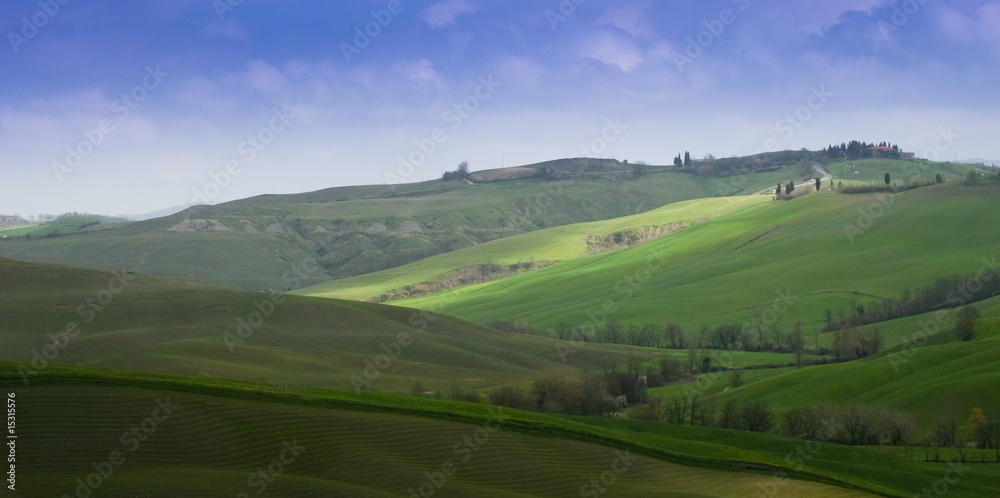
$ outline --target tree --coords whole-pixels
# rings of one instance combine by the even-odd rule
[[[885,173],[884,178],[884,182],[887,186],[890,184],[891,180],[890,174],[889,173]]]
[[[776,196],[780,198],[782,194],[782,186],[780,183],[777,185],[776,192]]]
[[[462,161],[458,166],[457,172],[460,178],[464,179],[469,177],[469,165],[467,161]]]
[[[684,158],[683,163],[684,166],[691,166],[691,162],[690,153],[686,151],[684,154]]]
[[[976,320],[982,317],[979,310],[972,306],[965,306],[959,310],[958,317],[958,321],[955,328],[956,335],[960,341],[968,341],[973,338]]]
[[[678,156],[674,158],[673,162],[675,166],[679,167],[683,166],[683,161],[680,154],[678,154]]]
[[[977,408],[973,408],[969,421],[971,428],[971,439],[976,443],[979,448],[988,448],[992,447],[991,434],[989,421],[984,410]]]
[[[789,334],[787,338],[788,346],[795,354],[797,366],[801,366],[804,349],[804,338],[802,321],[800,320],[794,324],[792,331]]]
[[[733,369],[730,371],[731,375],[731,387],[736,388],[741,387],[744,383],[744,371],[740,369]]]
[[[815,185],[816,191],[819,191],[821,187],[821,179],[822,178],[819,177],[815,178]]]
[[[668,383],[683,379],[686,375],[683,365],[679,359],[672,355],[667,355],[660,358],[660,372],[664,381]]]
[[[941,418],[932,429],[933,441],[939,447],[954,447],[957,443],[957,433],[959,425],[959,420],[957,415],[953,414],[949,414]]]
[[[939,173],[935,176],[936,183],[944,183],[945,180],[944,180],[943,176]]]
[[[751,401],[739,406],[737,410],[737,418],[740,429],[753,432],[768,432],[774,425],[774,414],[766,405],[759,401]]]
[[[794,191],[795,188],[794,181],[790,181],[785,187],[785,191],[787,195]]]
[[[678,324],[672,320],[665,325],[664,339],[667,347],[674,349],[682,349],[685,345],[685,341],[683,328]]]

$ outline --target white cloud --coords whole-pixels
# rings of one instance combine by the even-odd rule
[[[433,68],[433,64],[427,59],[420,59],[412,62],[403,62],[397,63],[394,67],[395,70],[403,75],[409,80],[418,84],[422,87],[433,85],[438,89],[443,88],[443,79],[439,73]]]
[[[278,94],[282,93],[287,89],[288,83],[282,71],[260,60],[251,60],[246,65],[247,71],[243,74],[246,83],[249,88],[265,94]]]
[[[632,41],[605,31],[596,33],[589,37],[582,45],[582,55],[599,61],[612,66],[616,66],[624,72],[631,72],[644,62],[645,58],[642,52]]]
[[[651,19],[649,6],[646,2],[642,2],[607,11],[596,21],[598,25],[610,25],[618,28],[630,34],[633,38],[652,39],[655,35],[650,19]]]
[[[434,29],[438,29],[446,27],[455,23],[457,18],[461,15],[475,13],[479,8],[467,0],[446,0],[429,6],[423,13],[423,18],[428,25]]]

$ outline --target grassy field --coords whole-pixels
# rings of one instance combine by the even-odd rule
[[[58,220],[29,225],[6,227],[0,227],[0,232],[9,239],[21,240],[30,237],[35,239],[50,238],[69,234],[82,233],[86,231],[113,230],[116,225],[102,225],[92,219],[84,217],[65,217]]]
[[[968,172],[977,168],[970,165],[948,162],[908,161],[888,159],[864,159],[855,161],[827,163],[825,167],[834,177],[833,183],[842,182],[846,185],[852,184],[865,185],[884,185],[884,174],[889,173],[891,182],[901,186],[907,183],[934,182],[936,174],[941,174],[946,181],[963,181]]]
[[[758,195],[700,199],[675,203],[640,214],[610,220],[575,224],[512,236],[425,259],[400,267],[350,278],[335,280],[294,291],[293,294],[360,300],[376,297],[389,290],[432,280],[452,270],[493,261],[506,264],[528,261],[568,261],[589,255],[587,240],[589,236],[604,236],[617,232],[646,227],[679,223],[689,226],[751,206],[770,201],[769,197]]]
[[[563,496],[581,494],[593,478],[612,468],[620,469],[609,489],[613,495],[636,496],[745,496],[758,491],[777,488],[791,496],[908,496],[933,483],[947,466],[914,461],[865,449],[826,444],[810,452],[808,462],[790,458],[804,442],[777,436],[620,420],[551,416],[485,406],[369,393],[361,395],[329,390],[276,390],[259,385],[54,366],[25,388],[6,362],[0,369],[0,381],[17,396],[19,489],[48,494],[70,493],[95,470],[91,462],[112,469],[97,488],[101,496],[254,494],[261,487],[260,468],[271,478],[265,489],[269,496],[406,495],[430,479],[442,496]],[[952,496],[975,496],[990,492],[990,475],[971,473],[951,488]],[[433,475],[450,459],[456,467],[444,480]],[[628,452],[628,467],[614,466],[618,456]],[[143,440],[128,433],[134,426]]]
[[[720,395],[723,400],[730,397],[763,401],[780,413],[790,408],[828,401],[843,404],[854,401],[908,411],[920,422],[921,435],[928,433],[933,422],[952,411],[960,415],[960,420],[964,423],[972,409],[977,407],[992,411],[1000,407],[1000,341],[993,338],[980,341],[934,345],[906,351],[891,351],[881,355],[851,362],[787,371],[778,375],[764,377],[737,389],[731,389]],[[746,378],[754,381],[753,375],[748,372]]]
[[[0,258],[0,385],[16,396],[18,488],[25,496],[75,494],[105,496],[915,496],[940,483],[951,467],[892,450],[803,441],[776,435],[631,420],[634,404],[616,417],[597,418],[535,413],[439,399],[427,391],[482,390],[504,385],[528,386],[545,372],[596,373],[635,363],[655,367],[664,355],[687,361],[689,351],[561,341],[548,337],[500,332],[482,325],[495,320],[521,320],[546,329],[560,322],[599,326],[611,319],[634,325],[678,320],[691,335],[701,326],[745,321],[757,307],[782,331],[803,320],[807,348],[830,346],[833,334],[817,334],[826,308],[838,313],[874,299],[893,298],[953,273],[968,274],[994,262],[1000,238],[991,217],[1000,187],[952,181],[888,196],[840,194],[825,190],[783,202],[755,192],[804,176],[799,163],[774,171],[728,178],[706,177],[655,167],[636,181],[610,175],[594,164],[581,177],[553,183],[525,179],[474,185],[436,181],[408,185],[351,187],[290,196],[263,196],[87,234],[0,243],[0,254],[101,267],[113,272]],[[955,411],[964,422],[974,406],[995,414],[1000,393],[1000,295],[975,304],[983,313],[972,342],[955,342],[953,309],[874,324],[885,339],[885,351],[859,361],[792,367],[794,354],[698,350],[717,367],[781,366],[746,370],[739,388],[727,371],[649,390],[652,396],[683,396],[698,390],[715,402],[761,400],[778,414],[818,402],[853,403],[903,410],[915,416],[921,438],[941,416]],[[359,301],[470,266],[550,261],[550,266],[389,305]],[[896,182],[938,174],[955,181],[969,169],[962,165],[870,160],[854,162],[855,183],[878,181],[888,171]],[[995,496],[1000,488],[1000,465],[983,463],[948,484],[948,496]],[[190,280],[246,289],[295,289],[329,279],[331,267],[347,273],[379,267],[388,257],[397,268],[329,282],[294,293],[237,291]],[[618,242],[641,233],[656,234],[633,248]],[[932,320],[939,330],[925,342],[916,334]],[[807,364],[829,359],[806,354]],[[633,171],[616,162],[615,174]]]
[[[168,217],[133,223],[115,230],[42,240],[16,241],[0,246],[0,256],[39,262],[55,262],[108,270],[127,268],[146,274],[193,280],[230,288],[255,291],[274,287],[289,288],[282,277],[292,264],[313,257],[323,269],[301,282],[303,286],[398,266],[427,257],[513,235],[574,223],[610,219],[640,213],[674,202],[698,198],[752,193],[774,183],[801,176],[797,165],[786,169],[731,178],[703,177],[674,171],[650,173],[638,179],[591,176],[554,181],[531,179],[470,185],[463,182],[435,180],[412,184],[331,188],[297,195],[265,195],[212,206],[198,206]],[[184,220],[204,220],[196,231],[175,231]]]
[[[549,369],[599,370],[624,365],[630,353],[653,363],[662,355],[684,355],[683,351],[587,343],[563,359],[554,339],[498,332],[445,316],[422,314],[409,309],[368,303],[230,291],[200,284],[135,275],[110,273],[0,259],[0,270],[6,279],[0,290],[0,333],[6,338],[0,359],[23,362],[33,370],[47,362],[36,355],[63,333],[68,323],[77,324],[71,337],[63,338],[54,362],[89,365],[217,378],[266,381],[274,384],[352,388],[358,378],[369,389],[408,393],[417,381],[429,390],[474,389],[529,381]],[[746,358],[751,364],[793,363],[793,354],[753,353]],[[368,367],[386,353],[396,356],[386,368]]]
[[[915,289],[956,273],[972,273],[991,260],[1000,241],[989,213],[1000,190],[995,186],[967,186],[955,181],[885,197],[817,192],[791,201],[759,203],[696,225],[641,246],[607,254],[586,256],[501,280],[459,288],[445,294],[402,301],[398,304],[420,308],[447,300],[439,310],[478,323],[515,317],[548,329],[563,321],[581,325],[614,317],[626,323],[661,323],[671,317],[691,331],[702,325],[746,321],[752,307],[774,311],[776,324],[785,329],[802,319],[809,334],[822,323],[827,307],[835,314],[849,310],[852,304],[899,296],[904,289]]]

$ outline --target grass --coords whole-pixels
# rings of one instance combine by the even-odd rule
[[[953,182],[895,195],[886,209],[886,199],[871,195],[841,195],[824,191],[787,202],[755,204],[735,212],[714,218],[639,247],[606,254],[579,257],[538,270],[491,282],[463,287],[444,294],[403,301],[398,304],[420,308],[447,300],[440,310],[480,324],[513,316],[539,327],[551,328],[561,321],[582,325],[613,317],[627,323],[661,323],[672,317],[690,332],[703,324],[744,323],[752,307],[775,311],[775,323],[786,330],[799,319],[806,324],[807,339],[822,324],[825,309],[846,311],[855,303],[897,297],[905,288],[917,288],[954,273],[973,273],[994,253],[997,246],[989,211],[998,192],[994,186],[970,187]],[[870,220],[858,218],[868,210],[879,215]],[[791,294],[786,307],[779,298],[779,293]],[[863,233],[848,232],[850,226],[864,226]]]
[[[995,413],[1000,392],[1000,342],[994,339],[984,339],[979,341],[931,345],[904,352],[898,349],[873,357],[846,363],[795,369],[756,380],[748,371],[745,386],[719,394],[719,399],[760,400],[777,412],[821,402],[847,403],[860,402],[907,411],[917,419],[920,434],[927,435],[934,422],[951,412],[958,413],[964,423],[975,406]]]
[[[339,279],[294,291],[295,294],[361,300],[375,297],[389,290],[432,280],[450,271],[490,261],[506,264],[528,261],[568,261],[589,255],[587,239],[590,235],[602,236],[616,232],[650,226],[681,222],[687,225],[693,225],[741,209],[769,201],[765,196],[742,196],[738,197],[710,198],[675,203],[640,214],[609,220],[574,224],[508,237],[421,260],[401,267],[345,279]]]
[[[280,385],[319,386],[352,389],[356,384],[373,390],[408,393],[418,381],[428,390],[475,389],[528,382],[550,369],[597,370],[625,365],[630,353],[654,364],[661,355],[684,355],[679,351],[588,343],[565,353],[552,338],[504,333],[445,316],[422,314],[410,309],[367,303],[280,295],[276,304],[270,294],[237,292],[201,284],[129,274],[118,278],[110,273],[53,265],[19,262],[0,258],[0,271],[5,277],[0,292],[0,330],[5,340],[0,359],[28,364],[70,323],[76,323],[76,333],[59,351],[53,362],[205,377],[264,381]],[[792,362],[792,355],[763,353],[748,355],[748,362]],[[385,368],[369,368],[387,349],[398,357]],[[261,324],[254,315],[262,309],[271,313]],[[260,326],[250,329],[237,330],[245,322]],[[407,333],[405,344],[397,345],[401,333]]]
[[[440,469],[442,461],[469,455],[441,492],[460,495],[559,496],[578,493],[583,485],[613,465],[616,450],[627,450],[637,461],[615,481],[614,492],[632,496],[660,496],[664,491],[713,496],[745,495],[771,482],[788,494],[815,496],[861,496],[863,491],[890,496],[907,496],[919,491],[920,482],[932,482],[945,467],[860,449],[824,444],[804,466],[786,459],[802,442],[771,435],[618,420],[552,416],[476,405],[397,396],[322,390],[276,391],[268,386],[54,366],[29,387],[21,387],[9,364],[2,364],[0,381],[18,394],[19,474],[45,478],[22,480],[35,493],[71,493],[75,479],[93,472],[91,461],[101,462],[115,448],[127,455],[125,461],[99,490],[105,496],[140,494],[200,496],[247,492],[247,476],[278,457],[285,441],[305,448],[268,487],[268,492],[280,495],[345,492],[406,495],[408,487],[420,486],[426,473]],[[177,406],[131,453],[119,436],[150,416],[158,398]],[[973,496],[990,491],[989,476],[971,474],[951,489],[955,496]],[[467,452],[456,452],[454,446],[487,425],[500,428]],[[775,478],[777,472],[789,473],[795,480]]]
[[[568,224],[629,216],[682,200],[754,192],[792,174],[786,170],[731,178],[701,177],[672,171],[651,173],[637,180],[586,178],[551,182],[536,179],[475,185],[437,180],[401,185],[343,187],[293,195],[264,195],[213,206],[199,206],[171,216],[130,224],[111,230],[46,240],[16,241],[0,246],[0,256],[39,262],[61,263],[107,270],[133,268],[139,273],[193,280],[230,288],[254,291],[277,287],[285,290],[393,267],[434,255],[526,232]],[[186,219],[213,219],[232,231],[176,232],[167,230]],[[307,258],[313,258],[325,269],[291,285],[282,277],[295,264]]]
[[[972,170],[980,171],[976,167],[964,164],[947,162],[933,162],[922,160],[864,159],[855,161],[826,163],[826,168],[834,177],[833,184],[843,181],[845,185],[851,184],[864,185],[884,185],[884,175],[889,172],[891,181],[899,185],[904,185],[907,181],[916,182],[935,181],[935,174],[941,174],[946,181],[963,181],[967,173]],[[851,163],[854,167],[850,168]]]

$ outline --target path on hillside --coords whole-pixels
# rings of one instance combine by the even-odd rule
[[[833,177],[824,167],[821,163],[814,161],[812,166],[814,170],[822,175],[821,180],[825,182],[832,179]]]
[[[832,179],[833,177],[823,166],[821,163],[814,161],[812,167],[816,172],[821,175],[821,181],[826,182]],[[815,180],[811,180],[795,185],[795,189],[802,187],[809,186],[813,186]]]

